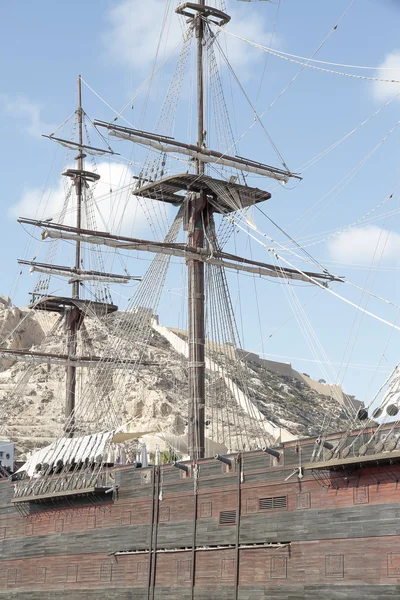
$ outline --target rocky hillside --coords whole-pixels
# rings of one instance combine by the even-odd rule
[[[209,422],[206,435],[234,449],[241,444],[245,429],[249,446],[256,444],[260,423],[239,406],[227,384],[229,380],[240,388],[244,373],[249,394],[258,410],[272,423],[299,437],[317,434],[323,422],[333,430],[346,428],[346,417],[342,403],[327,393],[318,393],[291,368],[286,374],[274,369],[273,363],[257,360],[250,354],[241,366],[242,378],[238,377],[238,365],[223,351],[217,355],[214,351],[212,358],[223,370],[226,377],[211,372],[207,374],[207,384],[209,408],[206,417]],[[183,436],[187,428],[187,368],[185,358],[158,329],[153,329],[147,344],[141,349],[146,365],[135,370],[83,369],[77,383],[78,397],[86,392],[88,372],[94,380],[99,399],[107,381],[112,391],[108,394],[106,404],[100,405],[97,414],[100,422],[101,407],[112,401],[117,408],[120,424],[135,418],[135,430],[161,431]],[[20,362],[3,358],[0,362],[0,399],[2,428],[1,435],[15,441],[19,455],[49,443],[63,432],[65,366]],[[3,348],[28,349],[43,352],[66,353],[64,326],[57,315],[13,307],[8,298],[2,297],[0,301],[0,336]],[[79,346],[83,354],[101,356],[105,348],[112,349],[115,337],[112,333],[117,324],[130,323],[133,314],[117,313],[109,317],[103,326],[91,318],[86,319]],[[135,344],[135,334],[131,333],[118,341],[118,354],[137,355],[138,348]]]

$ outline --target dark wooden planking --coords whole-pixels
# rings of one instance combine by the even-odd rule
[[[293,586],[297,593],[309,589],[317,589],[321,585],[341,588],[370,585],[395,586],[400,585],[400,554],[394,550],[399,547],[400,537],[393,540],[383,537],[375,539],[317,541],[312,543],[299,542],[284,548],[240,549],[240,590],[263,586],[273,596],[277,588]],[[56,557],[3,561],[0,576],[0,588],[10,590],[32,590],[43,587],[43,581],[37,579],[38,568],[46,571],[44,578],[48,589],[69,589],[68,597],[73,597],[74,590],[107,588],[111,582],[114,588],[144,588],[148,565],[147,554],[130,554],[113,558],[104,553],[87,555],[70,555],[66,561],[64,557]],[[196,552],[196,593],[213,586],[219,592],[232,586],[234,579],[235,549],[231,548]],[[175,588],[175,593],[180,597],[178,590],[185,591],[189,586],[191,551],[170,553],[158,553],[157,558],[156,589]],[[347,599],[356,596],[342,596]]]
[[[329,598],[340,599],[397,597],[400,571],[400,520],[399,491],[400,468],[394,465],[384,470],[378,467],[353,472],[349,478],[328,479],[329,489],[322,488],[308,472],[301,481],[296,475],[284,481],[315,446],[301,442],[304,451],[298,455],[295,442],[285,446],[285,460],[273,467],[270,457],[262,453],[246,453],[244,457],[244,479],[241,485],[241,512],[240,543],[248,543],[272,541],[291,542],[290,549],[239,549],[240,567],[240,585],[237,598]],[[116,551],[148,548],[151,517],[152,469],[137,470],[130,466],[117,470],[117,480],[120,486],[118,497],[106,507],[76,507],[22,519],[10,505],[13,487],[7,482],[0,483],[0,546],[2,553],[2,569],[0,577],[0,598],[58,598],[60,588],[66,598],[87,598],[147,598],[147,579],[149,564],[148,553],[120,555],[114,559],[107,555]],[[219,512],[237,507],[237,470],[227,474],[220,463],[212,459],[200,462],[197,516],[196,546],[235,545],[237,525],[219,525]],[[194,480],[170,466],[162,467],[162,500],[157,500],[157,548],[191,548],[193,540]],[[193,598],[236,598],[233,584],[236,565],[235,548],[215,550],[196,551],[196,578]],[[192,551],[157,553],[154,598],[192,598],[188,576]],[[259,499],[287,497],[284,509],[260,510]],[[35,580],[37,568],[48,570],[49,579],[44,582]],[[112,587],[104,578],[108,572],[112,560]],[[74,555],[78,549],[81,554],[75,562]]]
[[[352,586],[346,585],[334,586],[330,585],[300,586],[283,586],[279,589],[270,590],[262,586],[239,587],[238,600],[347,600],[397,600],[400,596],[400,585],[373,585],[369,586],[363,585]],[[116,590],[112,588],[106,588],[101,590],[69,590],[67,596],[64,590],[15,592],[9,591],[0,594],[0,598],[8,600],[65,600],[66,597],[70,600],[147,600],[147,589],[123,590]],[[206,589],[195,589],[194,600],[234,600],[233,589],[229,587],[221,587],[217,591],[213,585]],[[155,600],[191,600],[191,591],[179,588],[168,587],[170,588],[155,588]]]
[[[243,528],[241,542],[262,542],[266,539],[282,541],[304,539],[327,539],[331,537],[357,537],[387,535],[395,535],[400,525],[399,489],[394,482],[380,485],[360,486],[337,490],[324,490],[315,481],[273,484],[254,487],[246,483],[242,484],[242,504]],[[91,544],[106,543],[115,551],[147,548],[146,537],[147,526],[150,522],[150,499],[117,502],[109,507],[81,508],[75,511],[58,512],[43,516],[37,520],[33,517],[27,520],[17,516],[12,519],[2,516],[0,520],[0,542],[3,553],[20,551],[16,538],[20,538],[31,553],[37,541],[37,548],[50,547],[62,538],[69,547],[74,545],[74,534],[80,535],[87,530],[87,540],[84,547],[91,551]],[[190,545],[189,539],[192,529],[193,493],[183,495],[175,494],[164,494],[159,513],[160,528],[159,547],[176,547],[176,543],[180,538]],[[202,490],[199,494],[198,508],[199,528],[199,544],[213,545],[220,536],[221,543],[231,539],[232,534],[225,531],[218,523],[219,512],[225,510],[234,510],[236,506],[235,490],[222,490],[214,493]],[[259,498],[287,496],[287,510],[264,511],[259,509]],[[53,536],[57,536],[57,541],[51,541]]]

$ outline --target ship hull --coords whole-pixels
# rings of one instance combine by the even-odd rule
[[[303,469],[315,448],[313,440],[284,443],[279,461],[263,452],[245,453],[235,456],[231,467],[211,458],[200,461],[198,471],[187,473],[169,465],[160,468],[136,469],[130,465],[116,469],[118,491],[114,498],[108,496],[94,502],[89,497],[70,500],[62,507],[56,503],[29,506],[30,514],[24,517],[12,502],[14,485],[7,481],[0,482],[0,543],[1,549],[0,598],[39,600],[59,598],[108,600],[155,599],[279,600],[400,598],[400,464],[357,466],[335,471]]]

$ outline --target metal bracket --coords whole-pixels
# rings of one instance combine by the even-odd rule
[[[196,13],[201,13],[201,16],[213,23],[219,26],[223,26],[227,24],[231,19],[231,17],[222,11],[210,6],[205,6],[201,5],[191,2],[185,2],[177,7],[175,11],[176,13],[187,17],[194,18]],[[215,20],[208,18],[212,16]]]

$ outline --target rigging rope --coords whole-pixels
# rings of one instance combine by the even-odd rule
[[[276,252],[273,248],[269,248],[266,244],[254,236],[244,227],[232,217],[231,218],[237,227],[249,235],[260,244],[266,248],[269,252],[273,253],[278,260],[282,260],[285,264],[294,269],[300,274],[307,278],[311,282],[327,292],[360,311],[381,322],[400,331],[400,327],[378,316],[371,312],[366,310],[344,297],[334,291],[311,276],[305,274],[301,269],[279,255]],[[263,233],[258,231],[260,234],[266,236]]]
[[[310,69],[341,76],[360,80],[364,80],[376,82],[400,84],[400,79],[389,79],[378,77],[360,75],[338,71],[321,67],[311,64],[312,58],[305,59],[307,62],[303,62],[297,59],[289,57],[291,56],[282,54],[277,51],[247,39],[241,36],[216,25],[223,32],[228,35],[238,39],[271,55],[289,62],[300,65],[304,68],[306,67]],[[275,100],[270,106],[276,102]],[[311,56],[315,56],[315,52],[314,54]],[[320,49],[320,46],[317,51]]]
[[[282,155],[279,151],[276,145],[272,139],[265,126],[261,119],[262,115],[259,115],[255,107],[251,101],[248,95],[244,89],[236,73],[223,50],[217,39],[215,41],[220,53],[227,65],[232,75],[239,87],[245,98],[252,110],[254,115],[254,120],[259,123],[266,136],[285,169],[288,171],[290,171]]]
[[[325,194],[298,217],[290,223],[289,227],[293,226],[299,219],[307,214],[334,191],[339,190],[329,200],[297,233],[299,233],[305,229],[308,225],[318,217],[321,213],[343,190],[362,168],[384,143],[397,128],[400,124],[399,120],[385,135],[368,154]]]
[[[331,145],[325,150],[312,158],[301,166],[295,171],[303,172],[315,164],[329,153],[336,148],[343,142],[347,139],[381,112],[400,97],[400,91],[391,98],[391,99],[387,101],[370,115],[349,132],[341,138]]]
[[[269,44],[272,46],[275,34],[277,24],[279,15],[280,8],[281,4],[281,0],[278,0],[276,12],[272,30]],[[263,70],[259,85],[255,102],[257,103],[261,90],[265,75],[266,75],[267,68],[268,64],[269,56],[268,54],[265,59],[265,61]]]
[[[348,11],[355,1],[356,0],[351,0],[348,6],[342,15],[339,20],[335,25],[328,33],[324,39],[319,45],[312,55],[313,58],[325,44],[331,36],[337,29],[341,22],[344,18]],[[258,115],[260,119],[265,115],[276,102],[286,91],[288,89],[301,73],[304,68],[304,64],[299,72],[298,72],[274,100],[262,113]],[[252,124],[235,140],[235,144],[238,144],[239,141],[245,137],[250,130],[254,127],[258,120],[253,120]],[[227,154],[232,150],[233,146],[227,148],[222,156],[223,157]],[[223,31],[228,33],[225,29],[217,25],[215,25],[219,31]]]
[[[388,201],[392,199],[395,192],[400,188],[400,183],[385,199],[358,219],[355,221],[343,227],[336,229],[321,239],[310,242],[306,244],[301,244],[297,241],[295,246],[299,246],[303,249],[325,242],[347,231],[352,228],[362,224],[366,221],[370,223],[376,220],[385,219],[389,216],[397,214],[400,209],[396,209],[370,219],[368,217],[380,208]],[[309,239],[323,234],[324,232],[308,236],[304,236],[304,238],[298,238],[298,240],[304,239]]]

